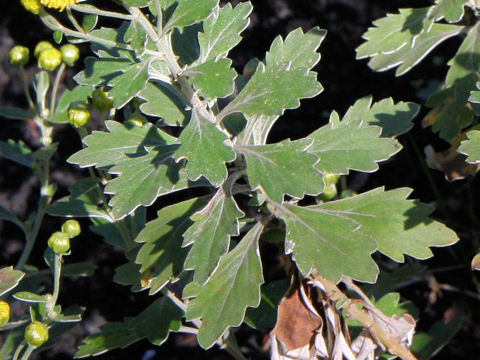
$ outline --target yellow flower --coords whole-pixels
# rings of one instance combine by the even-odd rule
[[[74,4],[78,3],[79,0],[41,0],[41,3],[45,6],[50,8],[54,8],[58,9],[62,11],[67,7]]]
[[[21,0],[21,4],[23,5],[25,9],[35,14],[38,14],[40,11],[42,7],[40,0]]]

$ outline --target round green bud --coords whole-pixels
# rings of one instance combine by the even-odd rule
[[[103,111],[108,111],[112,108],[113,104],[113,99],[109,97],[109,94],[102,89],[104,88],[96,88],[93,92],[91,97],[91,101],[93,106],[100,111],[105,112]]]
[[[48,245],[55,253],[59,255],[63,255],[68,253],[70,249],[70,239],[68,234],[64,232],[54,232],[50,237],[48,240]]]
[[[91,117],[91,114],[87,107],[87,105],[82,103],[78,103],[76,104],[72,104],[72,105],[68,111],[68,120],[73,126],[78,127],[83,127],[87,125]]]
[[[37,59],[40,56],[41,52],[47,49],[55,48],[54,47],[50,42],[46,41],[41,41],[36,44],[34,51],[34,55]]]
[[[28,344],[35,347],[39,347],[49,340],[49,332],[47,326],[43,323],[39,321],[34,321],[27,326],[25,330],[24,337]]]
[[[1,300],[0,301],[0,326],[2,326],[8,323],[10,319],[10,313],[11,311],[9,303],[5,301]]]
[[[10,63],[15,66],[24,66],[29,60],[29,50],[28,48],[23,46],[17,45],[12,48],[9,52],[10,59]]]
[[[40,0],[21,0],[21,3],[27,11],[31,12],[34,14],[38,14],[40,11],[42,7]]]
[[[340,178],[339,175],[327,172],[326,171],[323,175],[323,178],[326,185],[331,184],[336,184]]]
[[[62,62],[62,55],[61,51],[53,47],[52,48],[48,48],[40,52],[40,54],[38,58],[38,66],[43,69],[48,71],[52,71],[56,69]]]
[[[62,58],[63,62],[69,66],[73,66],[78,59],[79,59],[80,53],[78,47],[72,44],[66,44],[61,47],[60,50],[62,54]]]
[[[333,199],[337,194],[337,189],[335,184],[334,183],[332,184],[328,184],[326,185],[323,193],[321,195],[320,193],[319,199],[323,201],[329,201]]]
[[[77,236],[81,233],[81,229],[80,225],[78,221],[73,219],[70,219],[65,222],[62,226],[62,232],[66,233],[70,238],[76,237]]]

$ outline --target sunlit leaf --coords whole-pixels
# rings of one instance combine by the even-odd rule
[[[205,282],[216,267],[220,256],[228,251],[230,243],[230,237],[239,234],[238,221],[244,214],[239,208],[232,196],[227,195],[221,187],[216,194],[204,208],[192,215],[191,219],[194,223],[184,234],[184,246],[192,245],[185,262],[185,269],[194,270],[194,281],[200,284]]]
[[[247,162],[247,166],[248,180],[253,189],[261,189],[271,198],[277,202],[281,202],[285,194],[298,198],[302,198],[306,194],[318,194],[322,191],[324,186],[323,179],[320,172],[314,169],[314,165],[319,158],[307,152],[311,142],[308,138],[295,141],[286,140],[275,144],[260,145],[236,146],[235,149],[244,155]]]
[[[277,205],[287,226],[287,237],[285,245],[287,253],[293,253],[293,257],[301,272],[307,275],[314,268],[318,269],[322,275],[333,281],[338,281],[344,275],[366,282],[374,282],[378,274],[378,268],[370,255],[377,250],[396,261],[404,262],[404,254],[420,259],[432,257],[431,246],[448,246],[459,240],[454,232],[439,223],[428,218],[432,210],[429,206],[412,200],[405,200],[412,190],[405,188],[388,191],[378,188],[357,196],[313,206],[301,207],[294,205]],[[430,236],[434,233],[435,237]]]
[[[204,348],[210,348],[220,336],[225,332],[228,327],[240,325],[243,321],[247,307],[257,307],[260,302],[260,286],[263,282],[262,266],[258,250],[258,240],[264,227],[261,223],[257,223],[243,238],[232,251],[221,257],[218,267],[205,285],[199,286],[194,283],[189,284],[184,291],[184,298],[195,298],[189,302],[186,316],[188,320],[202,318],[202,324],[197,337],[199,344]]]
[[[179,160],[184,158],[188,160],[185,170],[190,180],[197,180],[203,175],[215,186],[219,185],[227,178],[227,170],[225,163],[235,159],[235,153],[230,146],[224,144],[229,137],[217,127],[197,109],[193,109],[190,121],[179,137],[180,147],[175,154],[175,158]]]

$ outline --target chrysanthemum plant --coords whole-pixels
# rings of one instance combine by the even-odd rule
[[[263,60],[253,59],[241,69],[235,69],[227,55],[241,40],[241,33],[247,28],[252,5],[248,2],[221,5],[218,0],[122,0],[111,4],[109,11],[71,1],[41,1],[38,13],[45,25],[54,31],[56,40],[64,36],[72,43],[89,43],[92,54],[84,60],[85,68],[74,77],[78,85],[62,95],[48,120],[51,125],[68,121],[66,113],[72,103],[94,101],[98,95],[111,102],[112,110],[97,113],[87,130],[79,127],[84,147],[67,160],[70,164],[89,169],[89,176],[72,186],[70,197],[58,200],[47,208],[50,215],[91,218],[93,231],[103,236],[106,242],[125,251],[126,263],[116,269],[115,282],[131,286],[133,292],[148,291],[153,303],[135,316],[103,326],[100,333],[87,337],[75,356],[95,355],[145,338],[160,346],[172,331],[196,334],[200,347],[221,346],[236,359],[245,359],[235,339],[235,329],[243,323],[264,331],[271,328],[272,358],[295,358],[306,351],[311,357],[355,356],[365,350],[376,356],[384,352],[406,359],[415,359],[409,348],[416,323],[396,294],[371,290],[368,298],[356,283],[375,283],[380,270],[372,256],[376,251],[397,262],[403,262],[405,255],[421,260],[433,256],[430,247],[451,245],[458,239],[454,233],[430,217],[431,207],[408,198],[411,188],[386,190],[382,187],[348,197],[337,194],[336,181],[351,171],[372,172],[402,149],[396,137],[410,130],[418,105],[385,99],[373,103],[371,96],[359,100],[342,116],[333,111],[327,124],[303,138],[268,143],[269,132],[285,110],[298,108],[301,99],[317,96],[323,89],[313,69],[320,60],[318,49],[327,32],[318,28],[293,30],[286,38],[276,37]],[[289,338],[295,330],[295,317],[301,314],[286,309],[298,297],[297,305],[320,322],[300,343]],[[286,281],[265,283],[262,259],[278,258],[285,269]],[[349,325],[364,328],[351,343],[347,327],[338,325],[349,317],[357,321]],[[51,7],[66,10],[70,26],[60,22]],[[118,22],[114,27],[97,27],[97,19],[105,17]],[[160,210],[147,221],[146,208],[153,205]],[[380,311],[382,306],[390,308],[387,316]]]

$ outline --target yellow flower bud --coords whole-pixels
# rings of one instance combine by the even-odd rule
[[[46,49],[41,52],[38,59],[38,66],[43,69],[45,70],[52,71],[56,69],[62,62],[62,55],[59,49],[53,48]]]
[[[39,41],[35,47],[34,52],[34,56],[38,58],[41,52],[47,49],[53,48],[54,47],[50,42],[46,41]]]
[[[27,11],[29,11],[35,14],[38,14],[40,11],[42,7],[40,0],[21,0],[21,3]]]
[[[29,49],[23,46],[17,45],[12,48],[9,52],[10,60],[11,64],[15,66],[22,66],[26,64],[29,60]]]

